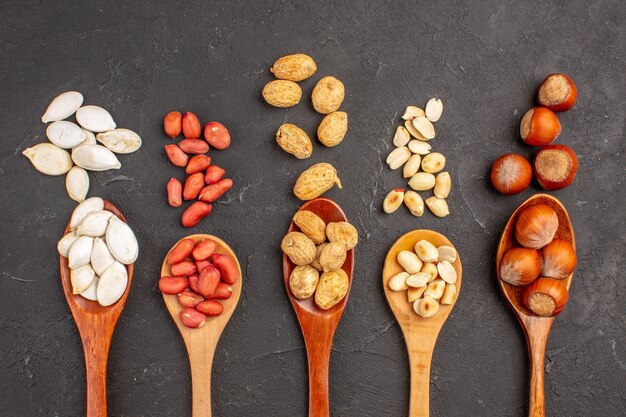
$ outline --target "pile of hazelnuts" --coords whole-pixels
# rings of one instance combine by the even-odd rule
[[[542,147],[533,157],[532,164],[522,155],[513,153],[501,156],[493,163],[491,171],[491,181],[496,190],[501,193],[507,195],[517,194],[525,190],[530,184],[533,174],[542,188],[549,191],[562,189],[570,185],[573,181],[578,168],[577,156],[570,147],[560,144],[550,144],[561,134],[561,125],[555,112],[564,112],[569,110],[575,105],[577,98],[577,89],[572,79],[563,73],[555,73],[547,76],[540,85],[538,92],[538,98],[539,106],[531,108],[523,117],[520,124],[520,136],[525,143],[531,146]]]

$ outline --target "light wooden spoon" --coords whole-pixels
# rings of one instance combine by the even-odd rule
[[[552,325],[556,317],[545,318],[536,316],[524,306],[521,300],[521,288],[508,284],[500,279],[500,264],[505,253],[510,249],[516,246],[515,233],[515,225],[520,212],[524,209],[533,205],[542,204],[548,205],[556,212],[559,222],[559,227],[554,237],[570,241],[575,249],[575,240],[573,228],[567,211],[559,200],[547,194],[536,194],[521,204],[510,217],[502,233],[497,253],[496,262],[498,281],[502,292],[512,308],[522,327],[525,335],[530,361],[530,371],[531,375],[530,386],[529,417],[545,417],[544,380],[545,353],[548,336]],[[573,275],[571,273],[564,282],[569,291]]]
[[[441,305],[436,315],[429,318],[423,318],[417,315],[413,308],[413,304],[408,302],[406,291],[392,291],[387,284],[391,278],[404,270],[396,260],[399,252],[403,250],[414,251],[415,244],[421,240],[426,240],[437,247],[445,245],[454,246],[445,236],[430,230],[414,230],[404,235],[396,241],[387,254],[384,265],[382,282],[386,297],[404,336],[410,363],[411,376],[409,417],[429,417],[429,394],[431,361],[438,335],[456,302],[460,294],[462,279],[462,267],[459,253],[453,265],[457,273],[457,296],[452,305]]]
[[[192,379],[192,417],[208,417],[212,416],[211,403],[211,374],[214,355],[220,337],[236,307],[242,290],[242,278],[241,269],[237,257],[228,245],[220,239],[214,236],[206,234],[195,234],[185,237],[193,239],[196,243],[203,239],[212,239],[218,244],[215,253],[225,254],[233,258],[237,265],[239,275],[236,283],[232,285],[232,296],[226,300],[220,300],[224,307],[222,314],[216,317],[208,317],[206,323],[203,327],[195,329],[187,328],[180,319],[180,312],[184,309],[180,304],[176,295],[163,294],[163,298],[168,309],[182,336],[188,352]],[[170,276],[170,266],[164,261],[162,265],[161,276]]]
[[[96,301],[91,301],[72,293],[70,271],[67,258],[60,256],[60,267],[61,279],[65,296],[79,331],[82,341],[85,356],[87,388],[87,417],[107,417],[107,409],[106,387],[108,355],[112,336],[116,325],[128,297],[133,276],[134,264],[127,265],[128,283],[125,291],[120,299],[111,306],[103,307]],[[126,223],[124,216],[112,203],[105,200],[104,209],[109,211]],[[69,223],[64,232],[69,233]]]
[[[342,268],[347,274],[349,281],[349,286],[347,294],[339,303],[328,310],[322,310],[315,304],[314,296],[303,300],[296,299],[291,292],[289,285],[289,278],[295,266],[287,255],[283,254],[283,270],[286,289],[301,327],[307,351],[309,378],[309,417],[326,417],[330,416],[329,391],[329,365],[333,337],[347,302],[352,281],[354,258],[354,250],[349,250]],[[335,201],[325,198],[317,198],[302,205],[299,210],[308,210],[318,215],[327,224],[331,222],[347,221],[345,214]],[[289,228],[288,232],[301,230],[292,222]]]

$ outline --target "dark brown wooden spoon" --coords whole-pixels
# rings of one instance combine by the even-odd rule
[[[295,266],[290,260],[288,256],[283,254],[283,270],[286,289],[301,327],[307,351],[309,378],[309,417],[326,417],[330,416],[329,393],[329,365],[333,337],[347,302],[352,281],[354,258],[354,250],[349,250],[342,268],[347,274],[349,281],[348,293],[339,303],[328,310],[322,310],[314,303],[314,297],[302,300],[295,298],[289,287],[289,278]],[[308,210],[319,216],[325,223],[347,221],[345,214],[335,201],[325,198],[317,198],[302,205],[299,210]],[[288,232],[301,230],[292,222],[289,228]]]
[[[60,267],[61,279],[65,296],[81,336],[85,357],[87,389],[87,417],[107,417],[106,387],[108,355],[112,336],[119,317],[124,307],[130,290],[133,274],[134,264],[127,265],[128,281],[126,289],[121,298],[111,306],[103,307],[98,302],[88,300],[78,295],[73,295],[70,277],[70,271],[67,258],[60,256]],[[112,203],[105,200],[104,209],[109,211],[126,223],[124,216]],[[69,233],[69,222],[64,233]]]
[[[575,240],[573,228],[567,211],[559,200],[549,194],[536,194],[521,204],[510,217],[502,233],[497,253],[496,264],[499,285],[504,295],[514,312],[523,329],[526,339],[530,362],[530,371],[531,375],[530,386],[529,417],[545,417],[544,380],[545,353],[549,332],[556,317],[545,318],[537,316],[524,306],[521,299],[521,288],[508,284],[500,279],[500,264],[505,253],[510,249],[517,246],[515,238],[515,225],[520,212],[528,207],[540,204],[544,204],[551,207],[557,215],[559,224],[555,237],[570,241],[575,249]],[[573,273],[563,281],[569,290],[573,276]]]

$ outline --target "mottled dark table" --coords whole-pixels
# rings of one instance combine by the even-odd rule
[[[554,193],[569,209],[576,231],[579,261],[568,306],[556,322],[549,340],[545,371],[548,416],[625,416],[626,404],[625,262],[626,238],[624,124],[626,10],[621,0],[557,2],[486,1],[482,2],[398,2],[362,1],[317,3],[301,1],[82,2],[2,1],[0,20],[0,78],[2,83],[0,157],[1,220],[0,325],[0,416],[84,416],[85,380],[81,342],[61,290],[55,245],[75,204],[65,194],[63,177],[47,177],[36,172],[20,152],[45,138],[45,126],[38,121],[49,101],[63,90],[78,89],[88,102],[108,108],[120,125],[139,131],[145,143],[138,153],[120,157],[122,170],[91,174],[91,193],[115,201],[133,227],[142,245],[132,290],[113,339],[109,369],[108,405],[112,416],[190,416],[190,379],[186,351],[156,287],[161,260],[173,242],[191,232],[179,225],[181,211],[167,206],[164,188],[170,177],[183,175],[166,161],[162,146],[170,142],[161,131],[162,115],[172,109],[195,111],[204,122],[215,118],[229,126],[234,144],[227,151],[211,153],[215,162],[227,168],[237,186],[194,231],[221,235],[238,253],[244,272],[244,294],[218,348],[213,377],[213,408],[216,416],[305,416],[307,408],[306,356],[299,328],[283,286],[279,242],[298,203],[290,191],[299,173],[315,161],[335,163],[345,188],[326,193],[341,204],[361,235],[350,301],[335,337],[331,374],[332,416],[405,416],[408,408],[409,373],[404,341],[381,291],[381,270],[385,253],[398,236],[414,228],[433,228],[450,237],[462,254],[464,281],[461,297],[440,336],[432,367],[431,408],[433,416],[526,416],[528,374],[523,334],[498,291],[493,257],[500,232],[511,210],[539,189],[535,184],[521,195],[506,198],[493,192],[487,180],[490,163],[500,154],[513,151],[533,155],[517,138],[518,121],[532,103],[537,85],[549,72],[565,71],[579,86],[579,102],[572,111],[559,115],[564,130],[557,142],[571,145],[579,155],[580,171],[571,188]],[[407,104],[423,105],[432,96],[442,97],[445,108],[433,146],[447,155],[454,185],[450,200],[452,215],[442,221],[428,214],[418,220],[402,209],[391,217],[381,211],[385,193],[405,182],[384,164],[394,131]],[[329,150],[316,144],[311,159],[299,161],[279,150],[273,135],[282,121],[297,123],[313,135],[320,119],[305,99],[320,76],[334,74],[346,84],[347,96],[342,108],[349,113],[350,131],[341,146]],[[301,105],[289,110],[272,109],[259,98],[262,86],[272,77],[267,68],[280,55],[303,51],[315,57],[320,71],[302,84],[305,97]]]

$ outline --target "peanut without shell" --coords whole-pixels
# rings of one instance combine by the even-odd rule
[[[451,263],[457,260],[457,255],[455,247],[445,245],[437,247],[427,240],[423,239],[415,243],[413,250],[402,250],[397,253],[396,260],[402,270],[389,278],[387,285],[392,292],[407,291],[406,298],[408,303],[412,303],[414,311],[420,316],[426,318],[436,315],[441,305],[453,305],[457,296],[457,288],[455,284],[457,280],[457,271]]]

